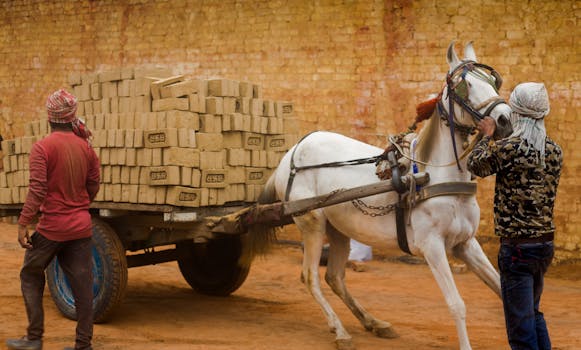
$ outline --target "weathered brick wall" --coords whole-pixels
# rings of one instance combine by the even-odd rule
[[[120,66],[141,67],[159,65],[170,67],[177,73],[190,73],[201,78],[221,77],[261,83],[268,98],[293,101],[303,132],[319,129],[333,130],[378,145],[384,145],[386,134],[402,131],[413,120],[415,104],[441,88],[446,71],[445,50],[451,39],[457,40],[459,50],[467,40],[474,40],[476,51],[481,61],[495,67],[504,76],[503,96],[507,97],[513,86],[524,81],[544,81],[550,93],[552,110],[547,122],[548,133],[564,148],[565,161],[556,208],[558,257],[581,257],[581,184],[575,177],[581,167],[581,128],[577,125],[581,120],[580,46],[576,40],[581,34],[578,24],[581,13],[578,0],[521,1],[515,0],[468,0],[302,1],[153,1],[149,0],[101,1],[19,1],[0,1],[0,132],[7,137],[22,135],[24,122],[43,116],[43,102],[48,93],[65,84],[70,71],[88,72]],[[479,199],[482,209],[481,237],[492,237],[492,208],[493,178],[480,181]]]

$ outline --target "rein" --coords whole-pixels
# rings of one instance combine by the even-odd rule
[[[364,164],[377,163],[377,161],[383,158],[383,154],[376,156],[345,161],[341,161],[317,164],[312,165],[300,166],[296,166],[294,160],[294,156],[299,144],[303,141],[309,136],[316,131],[315,131],[308,134],[301,138],[294,148],[291,155],[290,166],[290,171],[285,196],[285,201],[288,201],[294,180],[296,174],[300,171],[312,169],[324,168],[339,167]]]

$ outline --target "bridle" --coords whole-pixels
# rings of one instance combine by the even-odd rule
[[[506,104],[506,102],[501,96],[494,96],[474,107],[467,99],[469,93],[468,88],[468,84],[465,77],[470,74],[492,85],[497,93],[502,84],[502,79],[499,73],[490,66],[473,61],[467,60],[458,65],[455,69],[448,73],[446,79],[446,90],[448,101],[448,114],[443,107],[442,97],[438,102],[438,109],[441,115],[445,116],[449,126],[452,139],[453,149],[458,169],[462,171],[459,160],[454,134],[456,128],[461,129],[466,129],[466,125],[457,124],[454,113],[454,103],[458,104],[462,110],[467,112],[477,122],[490,115],[493,109],[501,104]],[[484,112],[480,114],[479,110],[488,106]],[[470,126],[469,132],[474,129]],[[488,75],[484,70],[489,71]],[[460,80],[456,79],[460,76]]]

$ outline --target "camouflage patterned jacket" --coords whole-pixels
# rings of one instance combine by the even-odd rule
[[[480,177],[496,174],[494,206],[495,232],[499,237],[518,238],[531,238],[554,234],[553,209],[563,160],[561,148],[547,136],[545,156],[545,168],[541,168],[537,163],[538,153],[533,150],[526,153],[518,148],[521,138],[507,138],[496,142],[485,136],[482,140],[478,142],[468,159],[468,169],[474,174]]]

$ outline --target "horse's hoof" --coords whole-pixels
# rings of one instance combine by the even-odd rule
[[[337,350],[354,350],[356,349],[354,345],[353,344],[351,339],[336,339],[335,342]]]
[[[393,339],[394,338],[398,338],[399,336],[398,334],[389,323],[381,321],[382,322],[376,322],[373,327],[372,329],[372,333],[378,337],[383,338]]]

